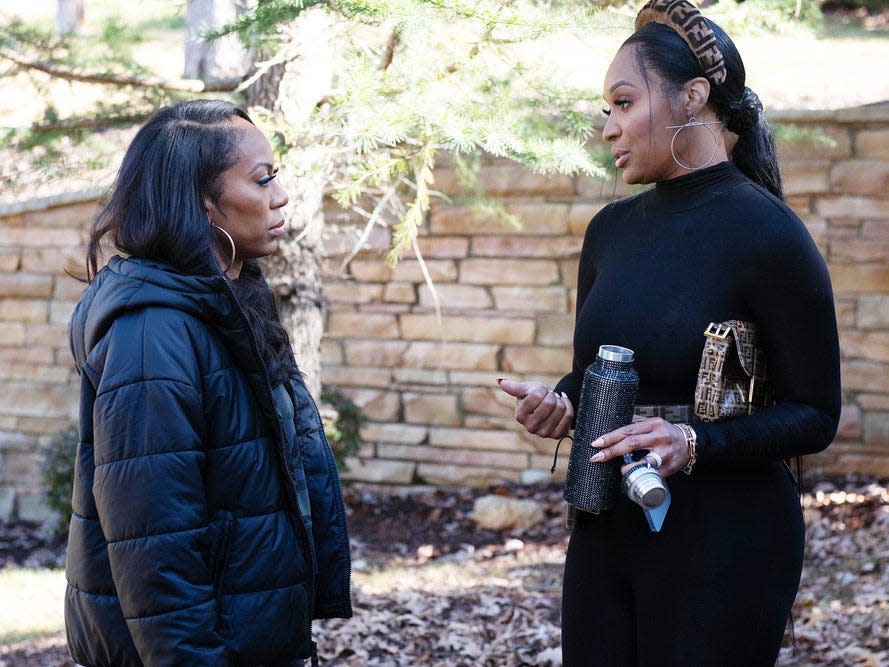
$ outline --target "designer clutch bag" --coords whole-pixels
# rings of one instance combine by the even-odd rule
[[[705,340],[695,392],[694,411],[697,418],[706,422],[715,422],[734,417],[751,414],[773,402],[773,393],[767,370],[765,356],[758,344],[757,329],[755,324],[738,320],[730,320],[719,323],[710,323],[704,332]]]

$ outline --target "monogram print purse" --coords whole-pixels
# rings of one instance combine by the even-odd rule
[[[773,403],[773,393],[767,370],[765,356],[758,345],[757,330],[755,324],[738,320],[731,320],[719,323],[710,323],[704,332],[705,342],[695,391],[694,410],[695,416],[702,421],[713,422],[753,413]]]

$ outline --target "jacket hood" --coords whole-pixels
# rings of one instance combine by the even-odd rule
[[[101,339],[120,315],[149,307],[165,307],[175,309],[209,322],[218,329],[220,323],[231,323],[232,328],[242,329],[244,324],[238,308],[222,275],[209,276],[185,274],[170,266],[152,260],[114,256],[96,276],[73,311],[68,330],[70,344],[77,368],[82,368],[91,350]]]

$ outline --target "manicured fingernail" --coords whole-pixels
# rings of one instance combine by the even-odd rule
[[[499,384],[505,379],[503,378],[498,378],[497,381],[498,385]]]
[[[599,462],[603,460],[604,458],[604,454],[600,451],[596,453],[590,458],[591,463],[592,462]]]
[[[604,440],[600,437],[591,443],[591,447],[600,449],[605,446],[604,445]]]

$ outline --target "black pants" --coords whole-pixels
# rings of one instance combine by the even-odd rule
[[[696,469],[691,477],[678,473],[667,480],[673,499],[661,533],[650,532],[641,510],[622,495],[615,508],[599,515],[580,513],[567,552],[563,586],[563,658],[565,667],[657,667],[754,667],[774,665],[798,586],[803,557],[804,529],[797,490],[789,470],[777,463],[741,471]]]

